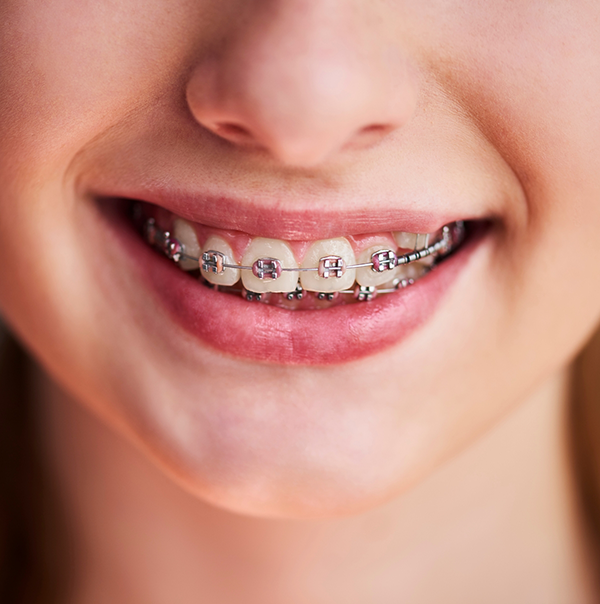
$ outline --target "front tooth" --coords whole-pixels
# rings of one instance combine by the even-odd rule
[[[224,268],[221,273],[216,273],[210,270],[205,270],[202,266],[202,258],[200,263],[201,269],[201,273],[206,280],[213,284],[217,285],[230,286],[235,284],[240,279],[240,269]],[[216,235],[212,235],[206,241],[204,247],[204,254],[208,253],[212,251],[217,252],[223,255],[223,262],[226,264],[237,264],[235,260],[232,248],[223,238]]]
[[[372,267],[365,267],[356,269],[356,280],[360,286],[380,286],[395,278],[398,272],[398,267],[380,272],[375,272]],[[357,260],[357,264],[361,264],[371,262],[371,258],[374,253],[383,250],[391,249],[388,243],[376,244],[362,251],[359,255]]]
[[[252,240],[245,252],[241,261],[242,265],[251,267],[258,263],[254,271],[244,270],[242,276],[242,282],[245,289],[252,292],[260,293],[264,292],[281,293],[294,292],[298,281],[298,271],[282,271],[277,277],[276,265],[273,260],[278,261],[281,268],[298,269],[298,264],[289,245],[282,240],[263,238],[258,237]],[[263,278],[258,277],[262,274]]]
[[[403,232],[394,232],[393,235],[396,242],[400,248],[409,249],[423,249],[429,245],[430,235],[426,233],[422,234]]]
[[[354,265],[356,261],[353,249],[347,239],[343,238],[337,238],[335,239],[321,240],[313,243],[308,250],[305,256],[302,264],[302,268],[307,268],[318,267],[321,259],[329,256],[340,257],[344,262],[345,266]],[[356,277],[356,269],[346,269],[344,273],[340,278],[332,275],[327,278],[321,277],[317,271],[308,271],[300,273],[300,281],[303,288],[308,291],[327,292],[334,292],[352,288],[354,282]]]
[[[178,217],[174,222],[173,226],[174,236],[183,246],[185,255],[200,259],[201,251],[194,228],[189,222]],[[179,259],[179,266],[184,270],[189,271],[199,269],[199,264],[198,260],[193,260],[186,258]]]

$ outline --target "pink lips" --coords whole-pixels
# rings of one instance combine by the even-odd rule
[[[349,200],[342,210],[338,200],[325,197],[317,204],[311,199],[300,205],[283,203],[277,198],[256,200],[250,197],[229,197],[193,191],[175,191],[154,186],[150,189],[139,189],[122,185],[114,190],[105,185],[100,191],[92,189],[87,195],[101,201],[119,199],[134,199],[154,204],[190,221],[225,230],[239,231],[254,236],[270,237],[290,241],[311,241],[342,236],[357,235],[390,231],[403,231],[415,233],[433,233],[453,221],[476,219],[481,217],[460,215],[453,212],[426,212],[413,209],[391,207],[371,201],[368,208],[355,206],[359,203]]]
[[[251,360],[291,365],[326,365],[342,363],[363,358],[399,343],[426,321],[433,313],[474,247],[474,241],[466,243],[459,252],[412,286],[395,294],[384,295],[371,302],[343,305],[321,310],[288,310],[255,302],[248,302],[233,295],[212,290],[178,269],[173,263],[150,249],[134,231],[124,218],[112,215],[110,223],[130,256],[136,263],[153,293],[177,323],[207,345],[227,354]]]

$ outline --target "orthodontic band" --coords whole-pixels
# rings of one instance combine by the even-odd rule
[[[198,262],[198,268],[207,273],[221,274],[227,269],[250,271],[257,278],[264,281],[275,281],[285,272],[317,272],[322,279],[332,279],[341,278],[347,270],[369,268],[376,273],[391,271],[397,267],[410,264],[431,256],[435,258],[434,264],[428,270],[435,266],[435,262],[449,255],[465,238],[465,227],[463,221],[458,221],[441,229],[441,239],[428,245],[429,235],[417,235],[417,246],[420,242],[423,247],[401,255],[390,249],[384,249],[373,253],[369,262],[349,264],[340,256],[330,255],[320,258],[318,266],[312,267],[283,267],[280,259],[269,257],[258,258],[251,266],[241,265],[226,262],[224,253],[214,250],[206,250],[198,257],[185,254],[184,245],[167,231],[160,230],[153,218],[147,218],[143,224],[142,231],[147,242],[157,248],[170,259],[177,263],[183,260]],[[383,288],[356,284],[355,288],[332,292],[314,292],[318,299],[332,301],[339,295],[352,295],[359,301],[369,301],[381,294],[392,293],[413,284],[415,279],[398,278],[391,281],[391,287]],[[301,300],[305,292],[299,283],[294,291],[282,294],[289,300]],[[263,293],[232,289],[231,291],[241,291],[247,300],[262,301]],[[216,286],[209,283],[212,287],[229,290],[232,286]]]
[[[217,274],[222,274],[227,267],[231,269],[252,271],[255,276],[263,280],[275,280],[284,272],[317,272],[321,278],[340,278],[347,270],[363,268],[370,268],[375,272],[383,272],[387,270],[392,270],[398,266],[405,265],[435,254],[454,244],[450,235],[450,227],[446,226],[442,229],[443,239],[425,248],[403,255],[397,256],[393,250],[382,250],[374,253],[369,262],[346,265],[344,259],[338,256],[327,256],[320,259],[319,266],[315,267],[298,267],[290,268],[282,267],[280,260],[273,258],[261,258],[256,260],[252,266],[233,264],[224,262],[224,254],[210,249],[203,253],[201,258],[181,254],[182,258],[200,262],[201,260],[203,270]]]

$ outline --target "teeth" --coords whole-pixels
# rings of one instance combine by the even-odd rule
[[[337,238],[314,242],[307,251],[302,264],[303,268],[319,267],[321,259],[332,256],[341,258],[346,266],[356,264],[354,252],[348,240],[344,238]],[[352,287],[356,277],[356,269],[348,269],[339,277],[332,275],[327,278],[321,277],[317,271],[300,272],[300,281],[303,288],[308,291],[327,292],[341,291]],[[327,264],[330,266],[335,265],[335,257]]]
[[[175,238],[183,245],[185,254],[199,259],[201,255],[201,250],[194,229],[190,223],[183,219],[178,218],[174,221],[173,230]],[[179,266],[184,270],[189,271],[198,269],[199,265],[198,261],[182,258],[179,262]]]
[[[376,272],[370,266],[356,269],[356,280],[360,286],[380,286],[394,279],[398,272],[398,267],[391,270],[385,270],[381,272]],[[357,264],[361,264],[371,262],[371,256],[376,252],[390,249],[389,243],[384,243],[380,244],[376,244],[362,251],[359,255],[357,260]]]
[[[427,267],[431,267],[434,263],[435,261],[435,257],[433,256],[427,256],[416,263]]]
[[[421,249],[427,247],[429,244],[430,235],[426,233],[424,234],[420,234],[404,232],[394,232],[393,235],[396,242],[400,248],[411,249]]]
[[[393,236],[396,242],[400,248],[409,249],[414,249],[416,246],[417,234],[404,232],[394,232]]]
[[[225,268],[218,274],[212,271],[207,271],[203,269],[201,260],[201,272],[204,278],[211,283],[217,285],[230,286],[235,284],[240,279],[240,269]],[[205,253],[211,251],[218,252],[223,255],[223,262],[226,264],[238,264],[235,260],[232,248],[224,239],[215,235],[211,235],[206,241],[204,247]]]
[[[416,241],[416,249],[421,249],[426,248],[429,244],[430,235],[426,233],[424,234],[417,234]]]
[[[253,271],[244,270],[242,276],[242,282],[245,289],[252,292],[261,293],[265,292],[284,293],[295,291],[298,280],[298,273],[294,271],[284,271],[280,272],[279,268],[299,268],[290,246],[281,240],[262,238],[254,238],[244,253],[241,263],[244,266],[253,266]]]
[[[251,241],[240,262],[236,260],[232,247],[224,237],[214,234],[205,241],[203,253],[192,224],[181,218],[173,217],[173,238],[168,232],[160,229],[153,218],[148,218],[143,224],[143,235],[150,244],[161,251],[184,270],[190,271],[200,269],[203,276],[209,283],[226,287],[234,286],[242,277],[243,293],[248,299],[252,297],[296,308],[305,290],[318,293],[319,298],[338,296],[337,292],[353,293],[358,300],[372,299],[378,292],[383,293],[408,286],[425,275],[440,258],[444,258],[462,240],[460,235],[453,235],[450,224],[442,230],[443,238],[439,239],[439,233],[422,233],[392,232],[393,238],[401,250],[391,249],[387,236],[359,253],[357,260],[350,242],[344,237],[313,242],[307,250],[300,268],[289,244],[282,240],[257,237]],[[395,266],[399,253],[408,255],[401,260],[407,264]],[[425,258],[421,258],[423,251],[435,242]],[[282,293],[286,296],[271,298],[268,293]],[[181,259],[181,253],[190,257],[199,258],[200,262],[187,257]],[[357,264],[367,264],[360,268],[347,268]],[[463,223],[455,223],[455,232]],[[415,249],[415,253],[403,251],[411,248]]]
[[[421,277],[429,270],[430,264],[429,262],[425,262],[425,260],[421,260],[404,266],[398,267],[397,277],[403,279],[411,279],[416,280]]]

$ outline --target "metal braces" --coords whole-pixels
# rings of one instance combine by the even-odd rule
[[[346,265],[344,259],[338,256],[328,256],[320,259],[319,266],[315,267],[282,267],[280,260],[268,257],[257,259],[252,266],[239,265],[225,262],[225,256],[220,252],[213,250],[208,250],[203,253],[201,258],[190,256],[184,253],[182,244],[167,231],[162,231],[154,224],[154,219],[150,218],[146,224],[145,232],[148,242],[163,250],[170,258],[176,261],[183,259],[195,261],[202,265],[202,270],[220,275],[228,268],[232,269],[252,271],[255,276],[262,280],[275,280],[284,272],[318,272],[319,276],[325,279],[332,278],[340,278],[349,269],[370,268],[375,272],[382,272],[392,270],[398,266],[409,264],[438,253],[446,253],[463,238],[464,225],[460,222],[455,223],[455,230],[461,232],[452,236],[450,225],[442,228],[442,239],[424,248],[399,256],[392,250],[386,249],[373,253],[369,262]]]
[[[283,272],[318,272],[319,276],[325,279],[342,277],[349,269],[369,268],[378,273],[392,270],[398,266],[410,264],[429,256],[435,256],[436,260],[450,253],[461,243],[465,235],[464,223],[460,221],[442,227],[442,238],[434,243],[418,250],[399,256],[393,250],[385,249],[373,253],[370,262],[347,265],[342,257],[332,255],[321,258],[317,267],[282,268],[280,259],[268,257],[257,259],[252,266],[237,265],[225,262],[225,255],[215,250],[206,250],[199,258],[185,254],[184,246],[168,231],[162,231],[156,224],[154,218],[148,218],[143,224],[143,233],[146,240],[175,262],[185,259],[198,262],[204,273],[222,274],[225,269],[249,270],[260,280],[270,281],[279,278]],[[340,294],[352,295],[359,301],[371,301],[379,294],[391,293],[414,284],[414,279],[397,279],[392,282],[392,287],[384,288],[357,285],[352,289],[335,292],[313,292],[318,299],[332,301]],[[304,291],[299,282],[295,290],[283,295],[289,300],[302,299]],[[250,301],[262,301],[265,296],[260,293],[242,290],[243,296]],[[428,236],[423,243],[427,243]]]
[[[373,286],[363,286],[357,285],[352,289],[344,290],[333,292],[312,292],[317,299],[322,300],[333,301],[340,295],[351,295],[359,301],[368,301],[373,300],[376,296],[381,294],[392,293],[410,286],[415,283],[416,279],[401,279],[399,278],[392,281],[391,287],[379,289]],[[232,288],[228,286],[219,286],[203,280],[205,285],[217,291],[228,291],[239,293],[248,301],[266,301],[271,292],[252,292],[244,288],[240,290]],[[288,300],[301,300],[308,291],[303,289],[298,282],[295,291],[281,294]],[[423,275],[431,270],[431,266]]]
[[[293,292],[289,292],[284,296],[289,300],[301,300],[304,296],[304,291],[300,284],[301,283],[298,283],[295,290]]]

